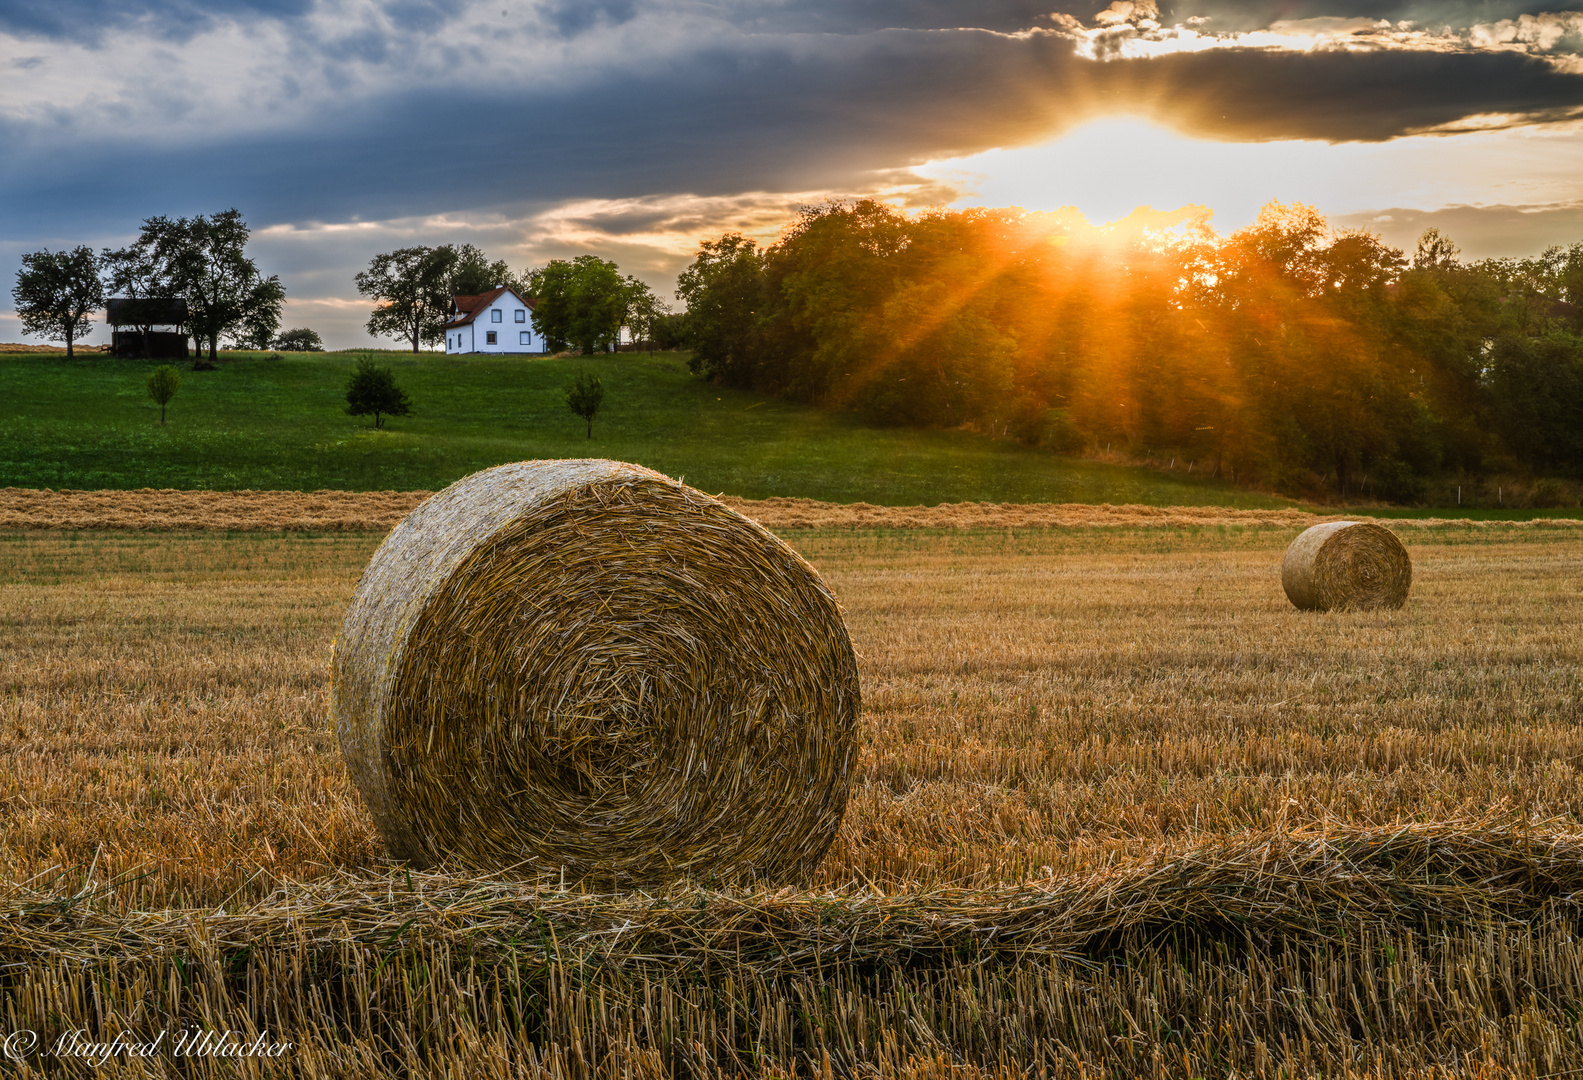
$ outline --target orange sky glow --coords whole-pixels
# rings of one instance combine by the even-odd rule
[[[925,163],[916,173],[957,190],[952,206],[1016,206],[1043,211],[1075,206],[1095,225],[1118,220],[1142,205],[1165,211],[1196,204],[1213,210],[1212,224],[1223,233],[1248,224],[1270,199],[1310,203],[1328,215],[1351,215],[1390,206],[1432,211],[1448,206],[1534,206],[1573,202],[1583,196],[1583,123],[1413,136],[1384,142],[1331,144],[1313,140],[1222,142],[1184,135],[1140,117],[1113,117],[1093,120],[1044,143]],[[1390,220],[1373,225],[1388,232]]]

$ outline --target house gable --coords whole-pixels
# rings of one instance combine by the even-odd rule
[[[473,323],[481,316],[492,309],[507,311],[509,316],[510,306],[498,303],[504,298],[509,298],[526,311],[531,312],[536,306],[535,300],[522,298],[511,288],[502,286],[483,294],[472,296],[453,296],[453,308],[451,317],[444,326],[449,329]]]
[[[543,337],[535,331],[530,316],[536,305],[533,298],[524,298],[509,287],[502,286],[483,294],[472,296],[453,296],[452,314],[444,326],[446,353],[528,353],[545,351]]]

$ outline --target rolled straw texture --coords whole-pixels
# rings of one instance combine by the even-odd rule
[[[1393,532],[1375,523],[1341,521],[1318,524],[1304,531],[1287,547],[1282,566],[1282,583],[1288,598],[1301,610],[1364,610],[1401,607],[1405,602],[1411,582],[1412,568],[1408,552]]]
[[[838,605],[813,568],[766,529],[691,488],[641,467],[599,459],[508,464],[466,477],[419,506],[392,531],[373,557],[354,594],[332,657],[332,699],[343,754],[392,855],[422,868],[441,864],[542,873],[628,886],[685,877],[795,879],[810,871],[835,837],[848,797],[860,699],[856,662]]]

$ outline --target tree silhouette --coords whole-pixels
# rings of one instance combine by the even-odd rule
[[[65,339],[68,358],[74,355],[73,340],[86,334],[92,325],[87,315],[104,304],[103,287],[98,274],[98,261],[91,248],[80,246],[74,250],[55,253],[46,250],[24,254],[12,295],[16,311],[26,334]]]

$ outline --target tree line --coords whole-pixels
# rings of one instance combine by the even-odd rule
[[[1066,452],[1112,447],[1136,458],[1177,459],[1216,474],[1275,487],[1408,501],[1420,497],[1426,479],[1445,470],[1583,472],[1583,242],[1528,258],[1464,261],[1448,237],[1429,229],[1410,256],[1366,231],[1335,231],[1311,206],[1270,203],[1253,224],[1221,238],[1207,225],[1207,214],[1141,215],[1101,230],[1072,214],[980,209],[906,214],[880,203],[861,201],[805,208],[768,247],[733,233],[704,243],[677,283],[694,371],[718,382],[861,414],[878,423],[927,427],[966,426]]]
[[[188,218],[152,217],[144,220],[136,240],[123,248],[106,248],[98,254],[86,245],[58,252],[45,250],[24,254],[12,295],[24,332],[66,342],[69,357],[76,341],[90,332],[93,313],[103,308],[109,296],[132,300],[134,317],[141,311],[145,344],[153,326],[168,322],[156,301],[181,298],[186,305],[185,331],[193,337],[200,355],[206,344],[212,363],[223,339],[238,348],[265,349],[275,341],[286,293],[277,275],[263,276],[245,250],[251,231],[239,211],[234,209]],[[301,336],[312,331],[292,331]]]
[[[614,348],[624,328],[636,338],[649,338],[668,312],[649,287],[633,276],[622,277],[616,264],[589,254],[551,262],[516,275],[504,260],[492,261],[473,244],[434,246],[414,246],[376,255],[354,281],[359,292],[377,303],[365,327],[371,335],[393,337],[409,343],[413,352],[443,342],[445,324],[451,315],[453,296],[476,296],[503,286],[532,301],[530,318],[553,352],[575,347],[585,355]]]
[[[244,251],[251,231],[238,210],[232,209],[209,216],[147,218],[132,244],[96,253],[87,245],[57,252],[46,249],[24,255],[12,296],[25,333],[66,341],[68,355],[93,326],[92,316],[113,296],[129,300],[131,316],[146,315],[140,328],[146,343],[153,326],[169,322],[160,300],[185,300],[186,316],[181,325],[214,360],[222,340],[234,348],[318,351],[324,344],[315,331],[297,328],[277,335],[286,293],[277,275],[265,277]],[[633,276],[622,276],[616,264],[589,254],[516,273],[502,260],[492,260],[473,244],[406,247],[377,255],[355,279],[357,290],[377,303],[365,327],[371,335],[393,337],[409,343],[414,352],[441,343],[454,296],[478,295],[503,285],[534,301],[531,318],[554,352],[576,346],[584,355],[613,348],[624,329],[636,339],[652,339],[670,314],[648,286]]]

